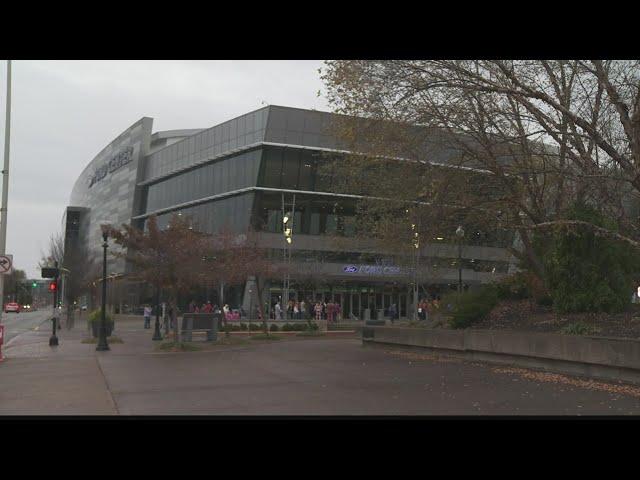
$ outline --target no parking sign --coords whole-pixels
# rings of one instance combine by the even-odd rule
[[[12,255],[0,255],[0,274],[10,274],[12,271]]]

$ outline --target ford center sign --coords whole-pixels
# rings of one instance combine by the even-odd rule
[[[401,268],[397,266],[383,265],[348,265],[343,267],[343,273],[357,273],[365,275],[397,275],[401,274]]]
[[[89,187],[90,188],[97,182],[103,179],[108,173],[112,173],[127,164],[131,162],[133,154],[133,147],[126,147],[113,157],[106,163],[96,170],[94,175],[90,178]]]

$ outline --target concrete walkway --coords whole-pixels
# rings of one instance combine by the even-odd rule
[[[587,387],[556,380],[548,381],[507,369],[431,357],[409,356],[398,352],[363,348],[358,337],[291,338],[261,344],[213,346],[206,351],[173,353],[154,351],[153,329],[143,330],[141,320],[117,323],[114,334],[123,339],[123,344],[112,344],[109,352],[95,352],[95,344],[80,343],[90,335],[80,323],[73,330],[60,332],[58,347],[48,347],[50,332],[32,331],[15,338],[5,350],[6,360],[0,364],[0,414],[95,415],[166,415],[496,415],[530,415],[640,414],[640,389]]]

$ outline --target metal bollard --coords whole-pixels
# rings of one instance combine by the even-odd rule
[[[53,333],[49,340],[49,346],[58,346],[58,339],[56,335],[56,331],[57,321],[58,321],[57,317],[52,317],[53,329]]]
[[[2,352],[2,347],[4,339],[4,325],[0,325],[0,361],[1,363],[4,359]]]

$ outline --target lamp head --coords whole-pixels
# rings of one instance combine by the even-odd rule
[[[460,237],[458,238],[463,238],[465,233],[463,228],[461,227],[463,226],[458,226],[455,233],[456,233],[456,236]]]

